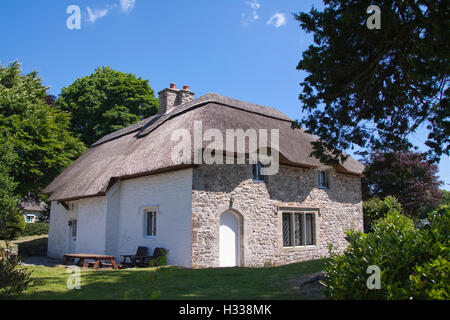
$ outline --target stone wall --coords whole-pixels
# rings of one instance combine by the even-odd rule
[[[317,171],[313,169],[304,169],[281,165],[278,175],[268,177],[266,183],[252,181],[251,165],[200,165],[193,170],[192,211],[192,264],[194,268],[219,267],[219,239],[220,215],[230,209],[241,217],[241,241],[240,256],[241,266],[250,267],[261,267],[268,263],[285,264],[320,258],[327,255],[330,243],[337,250],[346,249],[345,233],[347,229],[362,230],[363,224],[360,177],[343,174],[330,170],[328,179],[329,189],[317,189]],[[281,207],[293,207],[317,209],[317,238],[318,242],[315,246],[288,248],[283,248],[281,226]]]

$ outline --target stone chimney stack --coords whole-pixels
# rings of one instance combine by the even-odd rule
[[[183,89],[177,89],[175,83],[171,83],[169,88],[167,88],[159,92],[159,114],[165,114],[171,111],[175,107],[182,104],[189,102],[193,100],[195,95],[194,93],[190,91],[190,86],[184,86]]]

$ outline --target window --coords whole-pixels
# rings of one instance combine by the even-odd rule
[[[264,175],[262,175],[262,170],[263,166],[261,162],[256,163],[258,164],[253,164],[252,167],[252,176],[254,181],[265,182]]]
[[[327,173],[326,171],[318,171],[318,187],[321,188],[328,188]]]
[[[145,236],[148,237],[156,237],[156,219],[157,215],[155,210],[146,210],[145,213],[146,227]]]
[[[301,246],[308,246],[316,244],[315,219],[316,216],[315,213],[299,212],[283,212],[282,220],[283,244],[284,247]]]
[[[77,220],[72,220],[70,223],[72,235],[72,237],[76,237],[77,235]]]

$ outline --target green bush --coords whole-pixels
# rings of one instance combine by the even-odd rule
[[[6,259],[0,259],[0,298],[18,294],[25,290],[29,286],[32,281],[30,277],[30,272],[20,265],[20,261],[18,257],[14,255],[8,255]]]
[[[49,224],[45,223],[27,223],[25,227],[25,229],[22,234],[22,236],[28,236],[43,235],[48,234],[49,226]]]
[[[366,234],[361,232],[349,231],[347,235],[349,246],[347,250],[341,254],[334,253],[330,247],[330,259],[325,260],[325,269],[327,273],[323,282],[326,287],[325,296],[329,299],[449,299],[449,244],[450,209],[447,205],[430,214],[428,218],[430,224],[423,230],[416,229],[412,220],[394,210],[390,211],[385,218],[380,219],[372,226],[373,232]],[[367,285],[367,281],[370,275],[366,271],[371,264],[379,267],[381,271],[381,288],[377,290],[370,290]]]
[[[386,196],[383,200],[378,198],[373,198],[369,200],[363,202],[364,227],[365,232],[372,232],[371,226],[378,220],[385,217],[389,212],[396,211],[403,214],[403,210],[401,205],[395,197],[391,196]]]

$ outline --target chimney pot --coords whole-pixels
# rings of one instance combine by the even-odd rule
[[[170,86],[171,89],[176,89],[176,84],[175,83],[171,83]]]
[[[190,90],[190,86],[186,85],[184,85],[183,88],[183,90],[185,90],[189,91]]]

